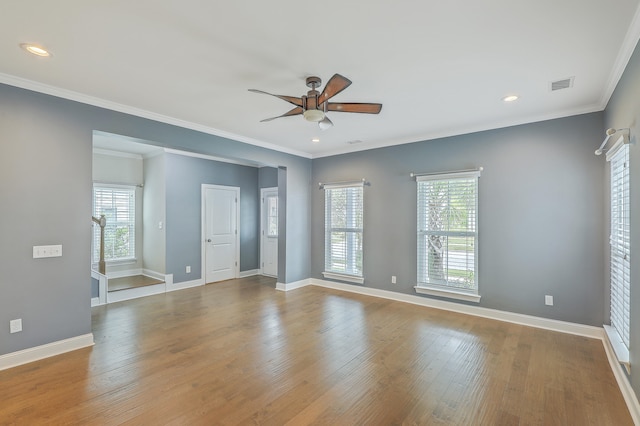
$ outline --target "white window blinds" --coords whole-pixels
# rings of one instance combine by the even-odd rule
[[[363,184],[355,185],[325,185],[325,273],[331,273],[358,277],[362,277],[363,271]]]
[[[469,172],[438,175],[417,176],[417,237],[418,241],[417,254],[417,288],[437,286],[457,291],[476,293],[478,289],[477,274],[477,192],[479,172]]]
[[[105,260],[116,260],[131,259],[135,257],[135,187],[125,186],[99,185],[95,184],[93,190],[93,215],[98,218],[103,214],[106,219],[104,248],[105,246]],[[100,235],[100,227],[94,225],[93,248],[93,262],[99,262]]]
[[[629,144],[624,144],[608,156],[611,172],[611,233],[610,238],[611,290],[611,326],[617,331],[625,345],[629,348],[630,318],[630,209],[629,178]]]

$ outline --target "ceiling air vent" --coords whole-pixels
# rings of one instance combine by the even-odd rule
[[[570,88],[573,86],[574,77],[571,77],[567,78],[551,82],[550,85],[550,89],[551,91],[555,91]]]
[[[351,140],[346,142],[348,143],[346,144],[352,144],[350,145],[362,143],[364,142],[361,140]]]

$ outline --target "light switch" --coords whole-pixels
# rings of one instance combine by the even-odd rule
[[[62,245],[48,245],[46,246],[33,246],[33,258],[62,257]]]

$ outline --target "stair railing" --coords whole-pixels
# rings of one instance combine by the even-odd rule
[[[92,221],[100,226],[100,249],[99,254],[100,256],[98,266],[100,274],[106,275],[106,266],[104,254],[104,234],[106,223],[106,219],[105,215],[101,215],[99,219],[92,215]]]

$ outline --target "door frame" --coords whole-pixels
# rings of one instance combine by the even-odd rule
[[[278,187],[270,187],[266,188],[261,188],[260,191],[260,259],[259,270],[261,275],[265,274],[264,273],[264,245],[266,236],[265,231],[265,200],[265,192],[273,192],[275,191],[279,198]],[[278,205],[278,215],[280,215],[280,209]],[[278,229],[278,241],[280,233]],[[278,272],[276,266],[276,277]]]
[[[218,185],[212,184],[201,184],[201,277],[204,284],[207,284],[206,279],[206,205],[206,189],[214,189],[231,190],[235,192],[236,202],[236,229],[235,240],[236,248],[235,259],[234,278],[239,278],[240,264],[240,229],[241,225],[240,220],[240,187]]]

